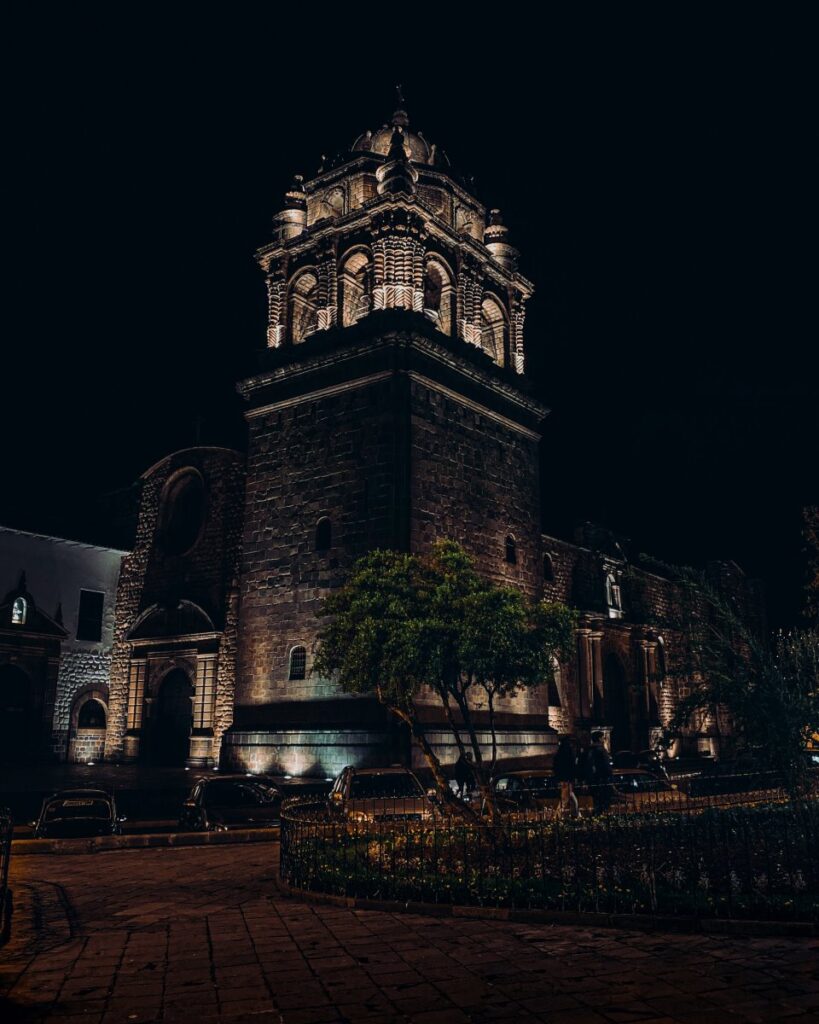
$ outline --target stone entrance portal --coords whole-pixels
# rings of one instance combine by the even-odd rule
[[[154,764],[168,766],[183,766],[188,758],[193,720],[192,700],[194,689],[187,675],[182,669],[177,668],[170,671],[161,684],[152,712],[149,737],[145,752],[149,761]]]
[[[627,750],[631,750],[633,741],[629,708],[629,696],[624,669],[620,660],[615,654],[609,654],[604,663],[604,686],[606,719],[611,725],[611,753]]]

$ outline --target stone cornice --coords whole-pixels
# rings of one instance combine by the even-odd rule
[[[391,348],[413,348],[450,370],[469,379],[472,383],[489,390],[538,420],[545,418],[550,410],[498,374],[485,370],[454,352],[446,345],[418,330],[391,329],[381,334],[317,353],[295,362],[289,360],[237,383],[237,391],[246,401],[259,390],[281,382],[293,382],[322,370],[352,362],[369,354]],[[294,352],[294,348],[271,350],[277,353]]]
[[[312,250],[322,242],[336,239],[345,234],[367,226],[374,213],[381,209],[402,208],[412,213],[420,207],[427,222],[427,229],[432,237],[444,242],[451,249],[465,253],[477,259],[488,275],[505,288],[516,286],[527,299],[534,293],[534,284],[519,273],[509,274],[494,258],[482,243],[470,236],[457,233],[440,219],[419,197],[396,196],[380,196],[340,218],[321,221],[301,235],[285,243],[271,242],[257,250],[255,257],[264,270],[268,270],[272,261],[281,256],[298,257]]]

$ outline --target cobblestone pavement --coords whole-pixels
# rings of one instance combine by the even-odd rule
[[[0,1021],[167,1022],[376,1022],[550,1021],[554,1024],[672,1024],[727,1024],[783,1020],[819,1022],[819,939],[706,937],[436,918],[315,906],[282,897],[274,887],[276,844],[243,847],[141,850],[90,855],[18,857],[11,867],[16,902],[13,940],[0,954]]]

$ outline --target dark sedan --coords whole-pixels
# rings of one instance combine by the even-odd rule
[[[281,792],[273,781],[265,776],[225,775],[217,777],[200,778],[194,785],[182,807],[179,819],[179,828],[198,831],[223,831],[240,828],[264,828],[279,825],[281,805]]]
[[[81,838],[120,834],[120,822],[125,819],[118,816],[114,798],[102,790],[78,789],[57,792],[44,800],[38,819],[34,825],[34,837],[39,838]]]

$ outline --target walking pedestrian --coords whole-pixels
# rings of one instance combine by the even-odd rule
[[[458,796],[463,800],[469,793],[473,779],[473,773],[468,754],[461,753],[455,765],[455,779],[457,787],[456,791]]]
[[[592,774],[591,786],[594,802],[595,813],[603,813],[610,808],[613,796],[613,776],[610,756],[604,744],[604,733],[597,731],[592,734],[592,744],[589,750],[589,757]]]
[[[577,797],[574,791],[574,787],[577,776],[577,760],[572,742],[569,736],[564,736],[560,741],[558,749],[553,762],[554,775],[560,785],[560,801],[558,812],[561,817],[569,811],[574,818],[579,817],[579,806]]]

